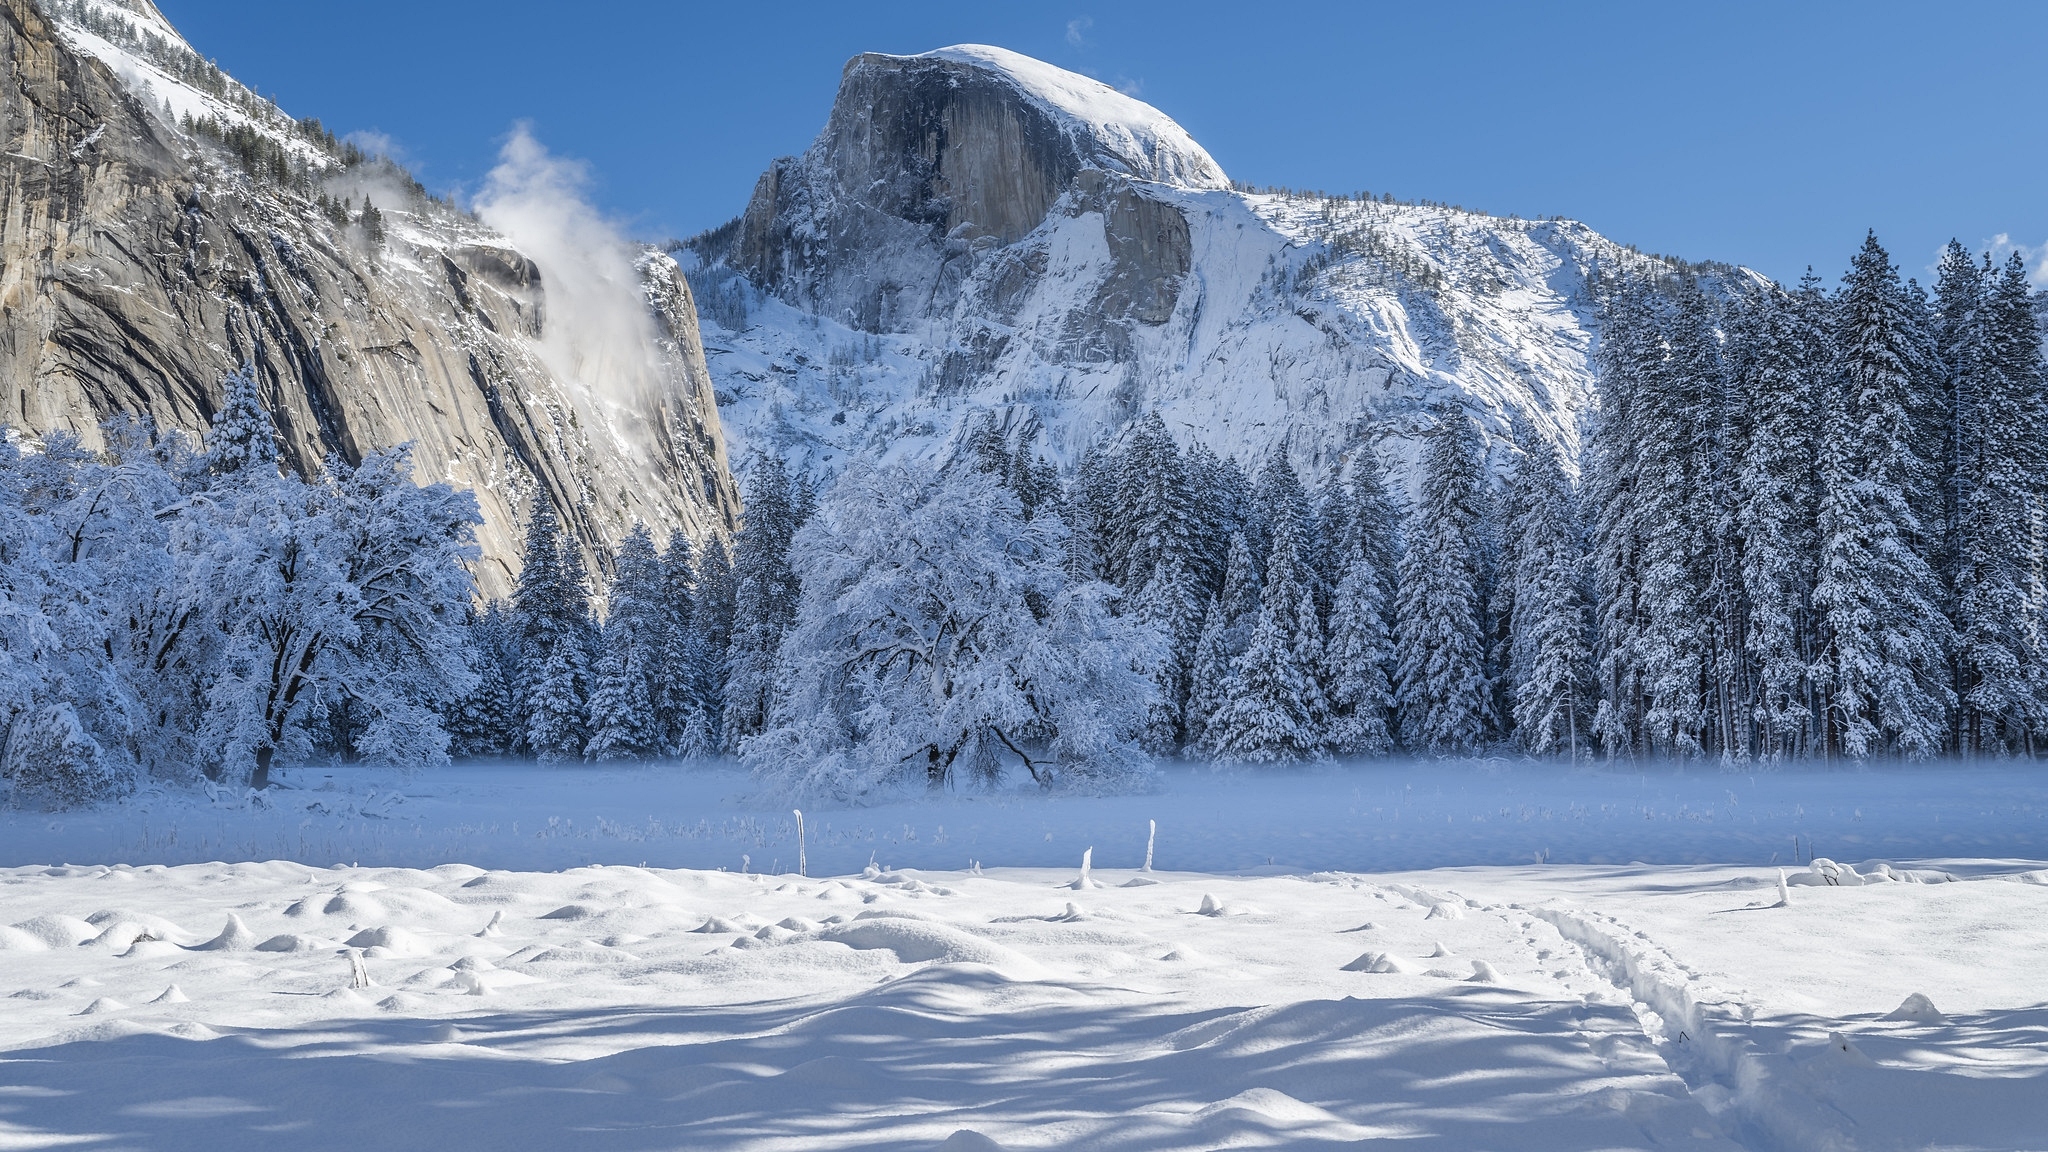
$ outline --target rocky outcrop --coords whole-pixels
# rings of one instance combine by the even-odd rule
[[[865,332],[889,332],[948,308],[974,267],[972,255],[1015,244],[1038,228],[1061,198],[1076,190],[1091,203],[1114,205],[1114,234],[1126,239],[1131,270],[1109,304],[1126,314],[1161,323],[1178,283],[1149,274],[1152,264],[1186,271],[1186,230],[1175,209],[1135,191],[1140,183],[1170,178],[1206,187],[1224,187],[1223,173],[1203,151],[1156,111],[1102,86],[999,50],[966,46],[913,57],[864,54],[847,63],[828,124],[804,157],[778,160],[760,180],[741,222],[730,261],[758,285]],[[1150,247],[1177,239],[1178,252],[1155,253]],[[1094,90],[1062,90],[1070,80]]]
[[[74,49],[30,0],[0,0],[0,138],[0,421],[38,435],[66,428],[93,442],[98,422],[118,412],[146,414],[166,426],[202,431],[219,400],[222,375],[245,361],[255,364],[288,461],[302,471],[404,442],[414,443],[419,476],[475,490],[485,515],[479,582],[487,594],[505,594],[515,576],[521,527],[534,499],[550,500],[596,561],[637,522],[698,538],[731,529],[739,510],[688,286],[672,260],[651,253],[638,264],[651,321],[633,386],[576,371],[551,352],[550,281],[543,267],[473,219],[366,168],[333,176],[334,190],[375,187],[386,225],[382,242],[355,224],[337,223],[308,192],[251,176],[222,150],[184,134],[100,61]]]

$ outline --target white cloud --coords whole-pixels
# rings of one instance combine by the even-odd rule
[[[1066,41],[1072,48],[1081,49],[1093,46],[1086,35],[1092,29],[1094,22],[1092,17],[1082,16],[1069,21],[1066,26]]]
[[[2012,253],[2017,252],[2030,270],[2030,282],[2037,288],[2048,288],[2048,242],[2036,245],[2022,244],[2014,241],[2009,234],[2001,233],[1994,237],[1984,245],[1995,261],[2002,264]]]

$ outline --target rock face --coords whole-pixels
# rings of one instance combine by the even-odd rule
[[[1163,114],[1098,83],[998,49],[965,46],[911,57],[863,55],[848,63],[828,124],[807,153],[772,165],[739,221],[692,241],[682,258],[709,301],[706,332],[725,423],[738,453],[757,446],[805,456],[824,469],[853,451],[938,451],[962,410],[985,409],[1066,459],[1144,410],[1157,409],[1184,439],[1198,439],[1251,465],[1277,448],[1312,475],[1326,474],[1369,445],[1400,467],[1431,404],[1461,401],[1499,442],[1519,422],[1573,451],[1591,394],[1594,327],[1589,282],[1602,272],[1664,268],[1571,221],[1502,219],[1449,207],[1235,190],[1206,152]]]
[[[639,520],[661,537],[678,530],[698,539],[731,529],[739,511],[688,286],[672,259],[649,252],[637,264],[647,318],[636,372],[579,371],[551,315],[549,271],[470,217],[402,186],[402,175],[369,164],[324,175],[318,195],[373,194],[384,212],[384,238],[333,217],[306,189],[253,177],[223,149],[180,130],[162,106],[206,98],[84,28],[52,23],[30,0],[0,0],[0,137],[0,421],[38,435],[66,428],[93,443],[98,422],[118,412],[146,413],[162,425],[202,431],[220,398],[220,377],[243,362],[255,363],[289,463],[309,471],[331,454],[353,462],[367,452],[412,441],[420,477],[475,490],[485,515],[479,583],[487,595],[504,595],[515,577],[523,522],[536,498],[549,499],[595,561]],[[147,0],[73,9],[169,30]]]

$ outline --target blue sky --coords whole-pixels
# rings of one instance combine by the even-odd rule
[[[1177,118],[1240,181],[1436,199],[1503,214],[1571,216],[1648,251],[1742,262],[1787,279],[1812,264],[1832,281],[1872,226],[1910,274],[1921,274],[1950,235],[1978,248],[2004,238],[2048,263],[2048,3],[1700,3],[1680,4],[1300,3],[829,3],[477,0],[157,0],[197,48],[298,116],[318,116],[338,131],[382,134],[433,189],[475,190],[514,123],[525,120],[552,151],[587,162],[598,206],[643,238],[688,234],[736,215],[769,159],[802,150],[822,125],[845,60],[859,51],[914,52],[958,42],[995,43],[1118,84]]]

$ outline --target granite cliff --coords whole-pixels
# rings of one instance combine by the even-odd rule
[[[161,425],[201,431],[219,400],[222,374],[246,361],[255,364],[288,462],[300,469],[411,441],[420,477],[474,489],[483,509],[481,588],[502,596],[515,578],[522,523],[536,498],[550,501],[595,562],[637,522],[698,538],[732,529],[739,511],[689,288],[673,259],[655,252],[616,252],[613,291],[635,315],[625,326],[580,335],[573,322],[598,304],[564,298],[579,283],[456,207],[433,199],[390,164],[359,155],[284,114],[198,60],[148,0],[0,0],[0,365],[0,422],[34,436],[66,428],[93,442],[98,422],[118,412],[147,414]],[[375,224],[359,215],[366,197],[380,209]]]

